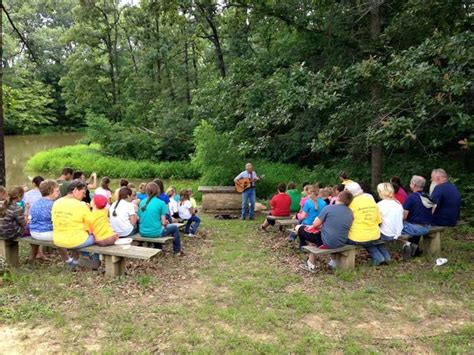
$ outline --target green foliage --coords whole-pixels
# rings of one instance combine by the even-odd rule
[[[149,161],[129,160],[103,155],[97,145],[88,146],[84,145],[77,145],[52,149],[47,151],[38,153],[32,158],[28,162],[27,168],[32,171],[49,173],[50,174],[57,174],[64,166],[68,166],[74,169],[83,171],[87,174],[94,172],[101,176],[107,175],[112,178],[145,178],[150,179],[158,177],[165,179],[171,178],[182,179],[198,179],[199,173],[190,162],[170,162],[154,163]]]
[[[234,178],[242,168],[243,162],[243,158],[233,146],[227,134],[219,134],[212,125],[205,121],[201,121],[200,125],[195,128],[194,135],[194,142],[196,147],[196,151],[192,159],[192,164],[198,168],[202,176],[201,181],[203,185],[232,185]]]
[[[4,108],[5,132],[9,134],[24,133],[33,133],[38,132],[41,128],[52,124],[55,120],[53,115],[53,111],[50,107],[53,101],[51,97],[50,88],[41,82],[34,80],[26,84],[26,80],[18,86],[13,86],[5,85],[3,89],[4,91]]]

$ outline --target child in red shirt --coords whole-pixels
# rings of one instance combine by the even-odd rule
[[[270,215],[276,217],[290,217],[290,210],[292,202],[290,196],[286,192],[286,185],[282,183],[278,185],[278,194],[274,195],[270,202],[271,211]],[[274,225],[275,221],[267,218],[261,226],[261,229],[264,230],[270,225]]]

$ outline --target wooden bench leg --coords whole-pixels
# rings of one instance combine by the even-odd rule
[[[432,234],[427,236],[423,236],[423,251],[427,254],[435,256],[440,254],[441,250],[441,232],[436,232]]]
[[[104,254],[105,264],[105,272],[107,276],[120,276],[124,275],[125,271],[125,258],[115,256],[105,255]]]
[[[342,270],[346,271],[350,271],[354,270],[355,266],[355,260],[356,250],[354,249],[352,250],[345,251],[343,252],[335,253],[336,259],[336,267]]]
[[[19,266],[19,242],[15,240],[0,240],[0,256],[3,256],[8,264],[11,266],[15,267]]]

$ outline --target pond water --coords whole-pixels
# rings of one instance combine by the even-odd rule
[[[26,163],[32,156],[41,151],[47,150],[51,148],[74,144],[83,137],[83,133],[53,133],[49,134],[14,136],[5,136],[5,152],[6,178],[7,186],[30,184],[29,174],[25,171]],[[58,173],[54,178],[59,177],[60,171]]]

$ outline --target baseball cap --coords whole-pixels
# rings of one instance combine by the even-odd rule
[[[102,209],[107,205],[108,201],[106,197],[102,195],[95,195],[93,198],[94,203],[95,205],[98,209]]]

